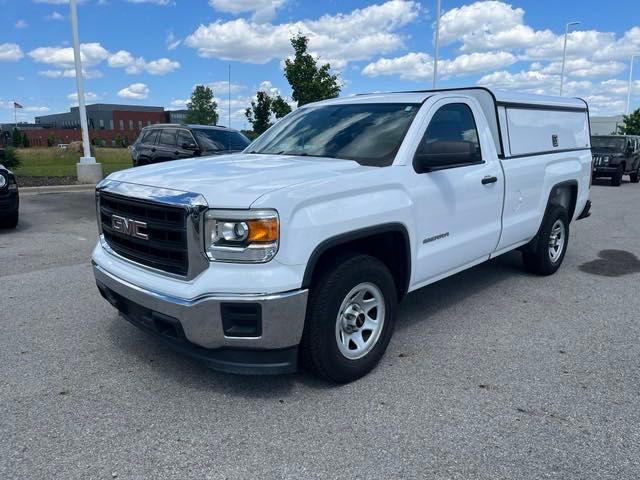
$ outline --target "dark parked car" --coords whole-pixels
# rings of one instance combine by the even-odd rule
[[[612,135],[608,136],[591,136],[591,146],[593,161],[593,177],[607,177],[611,179],[611,185],[618,186],[621,184],[623,175],[628,174],[632,183],[638,183],[640,180],[640,137],[626,135]]]
[[[241,133],[235,130],[223,127],[213,126],[173,124],[157,124],[143,128],[138,138],[131,148],[133,165],[138,166],[172,160],[202,156],[217,155],[241,152],[250,144],[250,140]]]
[[[18,187],[15,175],[8,169],[2,165],[2,160],[5,152],[0,148],[0,228],[14,228],[17,226],[19,217],[19,200]]]

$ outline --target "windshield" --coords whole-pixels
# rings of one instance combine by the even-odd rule
[[[238,132],[213,129],[191,129],[201,147],[205,151],[232,150],[242,150],[248,146],[250,142],[246,137]]]
[[[615,151],[621,152],[625,150],[626,140],[624,137],[599,137],[591,137],[591,144],[592,148],[597,149]]]
[[[391,165],[409,127],[421,104],[407,104],[383,103],[381,104],[357,104],[302,107],[290,114],[254,142],[249,153],[296,155],[324,157],[352,160],[364,165],[379,166]]]

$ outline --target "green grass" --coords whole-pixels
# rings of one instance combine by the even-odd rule
[[[18,177],[23,176],[43,177],[76,176],[76,165],[80,155],[66,150],[62,150],[55,147],[39,148],[16,149],[21,165],[13,170]],[[115,171],[124,169],[132,166],[129,150],[125,148],[95,148],[96,161],[102,164],[103,172],[105,176]]]

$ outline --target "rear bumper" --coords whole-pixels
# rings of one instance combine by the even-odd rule
[[[173,348],[185,354],[203,361],[212,368],[230,373],[251,374],[274,374],[294,372],[297,368],[297,346],[300,341],[306,313],[307,290],[299,290],[277,294],[261,295],[248,295],[212,294],[189,300],[169,296],[141,288],[116,277],[94,263],[93,267],[97,285],[101,295],[115,307],[125,319],[141,329],[158,337]],[[250,328],[243,328],[245,318],[249,318]]]

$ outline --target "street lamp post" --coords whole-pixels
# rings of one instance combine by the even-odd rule
[[[439,50],[439,38],[440,22],[441,4],[441,0],[436,0],[436,24],[435,33],[434,52],[433,79],[432,88],[436,90],[437,77],[437,73]]]
[[[569,27],[580,24],[580,22],[575,21],[566,23],[565,28],[563,56],[561,72],[560,87],[560,96],[562,96],[563,91],[564,75],[566,59],[567,39],[568,35]]]
[[[633,66],[634,60],[636,57],[640,57],[640,55],[632,55],[630,59],[630,67],[629,76],[628,91],[626,107],[626,114],[629,115],[630,113],[631,95],[632,91],[633,79],[632,80],[633,74]]]
[[[75,70],[76,83],[79,107],[79,113],[83,144],[83,155],[77,165],[77,175],[79,183],[97,183],[102,177],[102,169],[101,164],[97,163],[95,158],[91,156],[88,129],[84,93],[82,64],[79,39],[77,9],[77,0],[70,0],[70,14]]]

